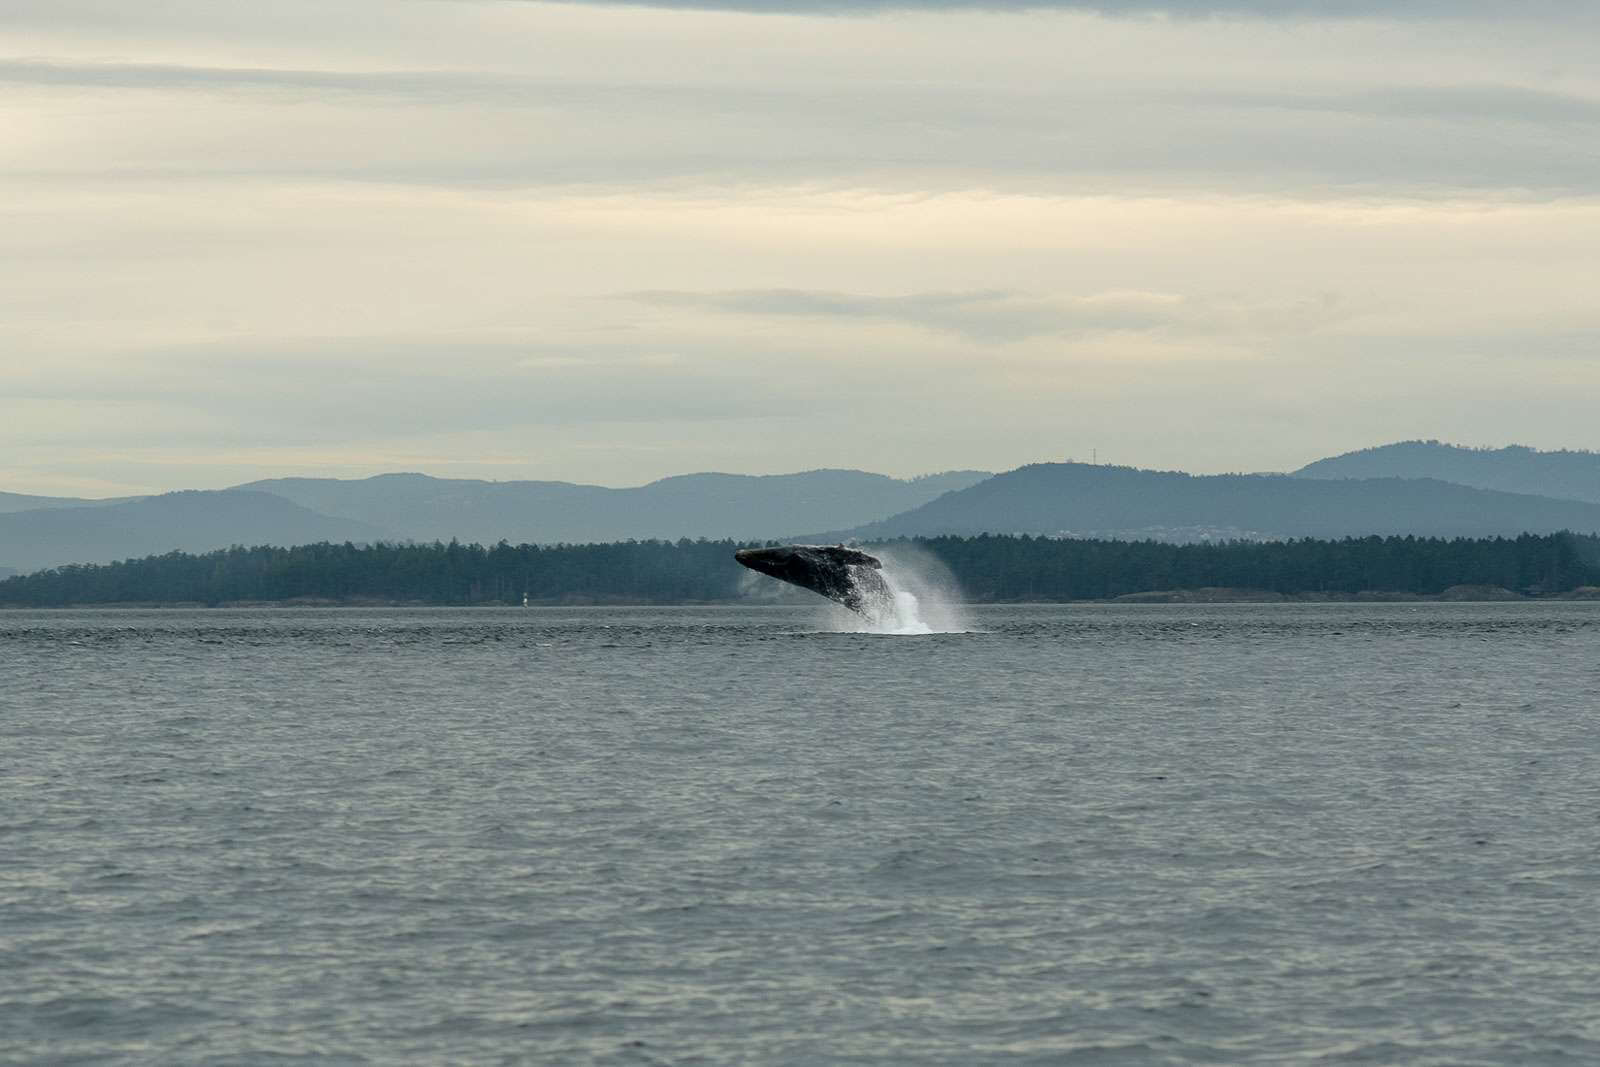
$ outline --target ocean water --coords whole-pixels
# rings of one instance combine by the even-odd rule
[[[1571,1064],[1600,1062],[1600,604],[995,607],[971,611],[972,632],[904,636],[827,632],[830,617],[808,608],[94,611],[0,612],[0,1063],[1103,1064]]]

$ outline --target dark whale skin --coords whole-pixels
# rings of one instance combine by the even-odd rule
[[[736,562],[760,573],[815,592],[869,618],[883,605],[893,601],[892,593],[880,573],[883,563],[868,553],[842,546],[790,545],[776,548],[742,549],[735,553]]]

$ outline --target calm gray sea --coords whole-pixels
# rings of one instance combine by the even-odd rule
[[[809,608],[92,611],[0,612],[0,1060],[8,1063],[1135,1064],[1198,1063],[1567,1064],[1600,1062],[1600,604],[1008,607],[974,611],[977,632],[910,637],[824,632]]]

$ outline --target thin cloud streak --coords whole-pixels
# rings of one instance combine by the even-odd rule
[[[886,297],[813,290],[775,289],[704,293],[653,291],[624,294],[628,299],[665,306],[696,307],[744,315],[809,317],[848,320],[882,320],[946,331],[977,341],[1013,341],[1042,336],[1125,330],[1149,330],[1182,322],[1183,297],[1154,293],[1109,293],[1080,298],[1043,299],[1013,292],[924,293]]]
[[[572,81],[452,70],[362,71],[184,66],[170,64],[82,63],[37,59],[0,58],[0,83],[29,86],[217,91],[258,89],[491,103],[497,106],[555,105],[606,108],[622,105],[672,109],[717,107],[767,115],[785,111],[795,118],[836,112],[844,101],[837,88],[742,89],[736,94],[719,86],[647,81]],[[1261,108],[1398,118],[1414,117],[1566,124],[1600,124],[1600,98],[1508,85],[1399,84],[1343,93],[1216,91],[1198,88],[1085,85],[1028,92],[1012,88],[953,89],[887,84],[873,87],[868,111],[882,122],[1005,125],[1021,129],[1046,125],[1042,112],[1058,113],[1066,105],[1105,110],[1127,105],[1185,108]],[[858,108],[865,102],[852,93],[850,103]]]
[[[322,70],[0,60],[0,79],[41,92],[132,93],[148,110],[134,139],[122,117],[130,103],[74,116],[69,153],[40,152],[20,139],[6,164],[15,177],[119,175],[144,181],[193,177],[507,187],[705,181],[756,183],[843,182],[1010,188],[1063,179],[1083,188],[1195,187],[1273,193],[1345,187],[1419,198],[1490,189],[1564,196],[1600,194],[1600,149],[1572,130],[1600,123],[1600,97],[1509,85],[1382,85],[1339,92],[1292,91],[1068,79],[1048,87],[930,85],[886,79],[844,91],[833,82],[758,86],[524,78],[495,72]],[[191,116],[208,109],[228,121],[199,148]]]

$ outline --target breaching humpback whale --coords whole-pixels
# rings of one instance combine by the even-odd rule
[[[735,554],[736,560],[745,567],[818,593],[870,619],[893,602],[893,595],[881,574],[882,562],[865,552],[841,546],[790,545],[785,547],[740,549]]]

